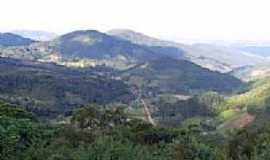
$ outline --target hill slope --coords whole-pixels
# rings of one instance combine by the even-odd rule
[[[112,102],[127,102],[134,97],[131,94],[127,85],[120,81],[110,79],[106,77],[98,75],[94,69],[79,70],[75,69],[70,69],[52,64],[42,64],[35,62],[0,58],[0,99],[2,99],[22,106],[32,111],[41,116],[50,116],[62,114],[70,111],[79,106],[91,103],[95,103],[104,104]]]
[[[41,42],[28,46],[7,48],[1,49],[2,56],[6,57],[35,59],[43,61],[53,61],[57,63],[62,63],[68,60],[69,61],[85,59],[90,59],[96,64],[104,64],[116,68],[124,69],[139,63],[164,57],[171,57],[177,59],[185,59],[201,66],[215,71],[226,72],[230,71],[236,68],[248,65],[252,65],[263,62],[265,61],[260,58],[245,54],[238,50],[227,47],[206,44],[186,45],[168,41],[164,41],[135,32],[128,30],[122,30],[112,31],[107,34],[94,30],[79,30],[81,31],[76,31],[60,36],[53,40],[48,42]],[[55,56],[56,53],[59,57],[56,62],[55,59],[51,60],[51,55]]]
[[[152,47],[146,47],[131,43],[131,42],[124,40],[93,30],[88,30],[84,31],[77,31],[61,36],[52,42],[52,46],[54,46],[54,49],[63,55],[67,56],[83,58],[101,59],[105,59],[114,58],[120,56],[129,60],[134,61],[142,61],[154,59],[166,55],[163,51],[159,51],[158,48]],[[180,50],[178,56],[182,56]]]
[[[232,71],[231,74],[245,81],[252,81],[256,80],[263,79],[270,76],[270,67],[269,63],[262,63],[264,64],[260,64],[252,66],[248,66],[239,68]]]
[[[35,43],[29,46],[15,47],[2,48],[0,52],[3,57],[7,57],[29,59],[33,60],[54,62],[60,64],[65,64],[68,62],[76,63],[82,60],[90,61],[90,63],[100,65],[104,64],[111,67],[116,68],[127,68],[133,65],[150,60],[156,59],[162,57],[172,57],[177,59],[181,59],[183,51],[179,49],[172,47],[148,46],[144,46],[132,43],[128,41],[93,30],[86,30],[82,31],[77,31],[66,34],[59,37],[51,41],[47,42],[43,42]]]
[[[232,107],[245,108],[245,107],[249,108],[254,109],[267,106],[269,102],[270,98],[270,81],[269,77],[267,78],[265,78],[252,83],[251,87],[250,88],[248,91],[239,95],[233,96],[227,99],[226,104],[227,106]]]
[[[241,86],[242,82],[234,77],[227,74],[222,74],[217,72],[213,72],[207,69],[201,67],[190,62],[183,60],[177,60],[170,58],[164,58],[155,60],[141,64],[131,69],[124,71],[120,74],[121,78],[128,81],[133,84],[135,84],[139,87],[144,89],[147,91],[157,92],[178,93],[186,93],[190,91],[211,90],[221,92],[229,92],[234,90]]]
[[[28,45],[34,42],[34,41],[28,38],[25,38],[15,34],[9,33],[0,33],[0,46],[5,46],[3,47],[12,46],[19,46]]]
[[[226,109],[219,114],[218,118],[222,122],[217,128],[219,132],[225,133],[234,129],[240,129],[251,125],[256,126],[262,126],[265,122],[269,121],[269,117],[270,87],[270,81],[269,77],[264,79],[258,80],[250,84],[249,88],[246,92],[226,98],[224,102],[222,102],[220,108]]]
[[[207,44],[185,45],[184,44],[167,41],[159,40],[160,39],[150,37],[143,34],[139,33],[129,30],[113,30],[108,32],[108,33],[112,35],[123,39],[128,40],[136,44],[151,46],[160,46],[173,47],[181,49],[184,53],[183,52],[184,57],[195,63],[200,65],[209,69],[223,72],[227,72],[233,69],[241,66],[250,65],[258,63],[263,62],[263,59],[245,54],[238,50],[232,48],[214,45]]]

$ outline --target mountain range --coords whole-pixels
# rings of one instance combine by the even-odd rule
[[[176,49],[174,50],[168,47],[161,48],[157,47],[148,47],[141,45],[134,44],[129,41],[120,39],[94,30],[88,30],[86,31],[77,31],[66,34],[56,39],[50,43],[54,50],[68,57],[88,58],[95,59],[106,59],[106,58],[110,59],[119,56],[131,61],[141,61],[158,58],[164,56],[175,56],[175,58],[181,57],[181,52]]]
[[[74,62],[75,59],[84,59],[88,64],[77,64],[80,65],[92,64],[97,65],[103,64],[120,69],[126,69],[146,60],[151,60],[163,57],[169,57],[177,59],[184,59],[214,71],[224,72],[228,72],[240,67],[261,63],[265,63],[267,60],[259,56],[255,56],[233,48],[208,44],[199,44],[189,45],[177,43],[175,42],[165,41],[150,37],[143,34],[128,30],[114,30],[104,33],[94,30],[86,30],[82,31],[76,31],[59,36],[52,40],[45,42],[28,43],[28,44],[21,47],[15,47],[2,48],[0,51],[3,57],[14,57],[16,58],[21,57],[31,59],[36,59],[42,61],[49,61],[61,64],[68,62]]]
[[[58,35],[52,32],[41,31],[37,30],[16,30],[12,31],[9,32],[19,35],[23,37],[32,39],[36,41],[48,41],[53,39],[57,37]]]
[[[235,66],[231,64],[238,63],[221,55],[226,55],[223,49],[216,48],[210,45],[186,45],[164,41],[149,37],[142,34],[131,31],[125,31],[126,36],[121,36],[123,31],[112,31],[108,33],[102,33],[96,30],[83,30],[76,31],[59,36],[52,40],[40,42],[32,40],[29,44],[16,46],[12,45],[0,47],[1,63],[3,71],[0,75],[2,79],[2,83],[0,95],[2,99],[28,107],[40,114],[40,108],[47,108],[58,114],[72,110],[74,107],[94,102],[102,104],[108,104],[116,102],[130,104],[134,103],[132,97],[138,97],[143,96],[151,98],[155,95],[170,94],[187,96],[191,96],[206,91],[215,91],[223,94],[232,94],[240,88],[246,86],[243,82],[229,74],[223,73],[232,70]],[[244,64],[257,63],[258,59],[251,59],[247,56],[240,54]],[[123,97],[130,97],[123,101]],[[9,68],[10,71],[3,72]],[[44,113],[51,113],[48,110]],[[203,58],[200,54],[204,54]],[[108,93],[103,95],[100,93]]]
[[[252,54],[245,53],[233,47],[231,47],[220,45],[204,43],[198,44],[189,45],[173,42],[168,41],[160,40],[156,38],[150,37],[141,33],[136,32],[129,30],[112,30],[108,32],[108,34],[124,39],[128,40],[136,44],[151,46],[162,46],[178,48],[183,51],[183,57],[197,64],[209,69],[214,70],[221,72],[227,72],[232,70],[236,68],[248,65],[254,65],[258,63],[262,63],[266,60],[262,57],[257,57]]]

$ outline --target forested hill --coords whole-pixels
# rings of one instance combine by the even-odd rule
[[[18,104],[41,116],[53,116],[66,113],[73,110],[73,109],[85,104],[92,103],[104,104],[112,102],[121,102],[126,103],[133,98],[128,86],[121,81],[117,80],[114,80],[98,74],[96,70],[90,68],[86,71],[68,68],[51,64],[45,64],[28,61],[24,61],[0,58],[0,98],[16,104]]]
[[[142,88],[146,91],[156,92],[157,93],[161,92],[166,93],[177,93],[179,94],[196,92],[203,91],[214,91],[226,93],[230,93],[245,85],[245,84],[238,79],[228,74],[223,74],[218,72],[214,72],[204,68],[185,60],[178,60],[171,58],[163,58],[155,60],[144,63],[132,68],[125,71],[120,71],[120,76],[124,80],[128,81],[129,83],[134,84]]]

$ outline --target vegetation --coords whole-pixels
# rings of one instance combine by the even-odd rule
[[[242,93],[238,95],[227,98],[226,101],[225,106],[228,108],[245,108],[251,111],[255,109],[259,109],[257,110],[264,108],[268,106],[268,101],[270,98],[270,82],[269,78],[265,78],[257,81],[250,84],[250,89],[246,92]]]
[[[0,158],[4,160],[22,159],[23,160],[33,160],[37,159],[42,160],[55,159],[59,160],[72,159],[76,160],[85,159],[97,159],[101,160],[120,159],[133,159],[148,160],[159,159],[163,160],[178,159],[200,159],[204,160],[213,159],[223,159],[223,153],[221,149],[205,142],[200,138],[200,134],[195,126],[185,129],[173,129],[157,128],[139,120],[127,118],[122,109],[117,108],[112,110],[99,110],[97,106],[89,106],[79,110],[71,117],[71,121],[63,125],[45,126],[33,119],[31,114],[11,106],[1,104],[1,108],[0,135],[1,139],[0,148]],[[22,116],[18,116],[19,111]],[[29,114],[29,117],[25,116]]]
[[[239,112],[237,110],[233,109],[230,109],[226,110],[220,113],[219,118],[225,120],[229,119],[238,114]]]
[[[269,145],[270,131],[269,124],[266,124],[261,127],[258,127],[260,128],[254,126],[250,127],[238,132],[236,136],[230,141],[229,146],[229,154],[232,158],[234,160],[250,159],[251,160],[264,160],[269,158]]]
[[[269,159],[269,149],[270,91],[270,81],[268,77],[246,84],[231,75],[210,71],[182,58],[184,51],[176,47],[160,46],[153,46],[152,43],[166,43],[149,39],[144,39],[150,44],[144,45],[136,42],[132,43],[123,39],[101,33],[97,31],[75,31],[48,42],[36,43],[27,46],[0,48],[0,56],[17,58],[21,59],[0,58],[0,99],[11,104],[0,102],[0,160],[134,160],[254,160]],[[205,57],[199,57],[199,61],[204,62]],[[200,49],[208,46],[196,46]],[[55,62],[56,64],[43,62]]]
[[[178,60],[170,58],[163,58],[155,60],[139,65],[127,70],[120,72],[119,76],[123,78],[122,79],[127,81],[131,84],[133,84],[140,88],[144,91],[146,95],[151,94],[169,93],[180,94],[190,94],[197,93],[201,91],[213,91],[229,93],[236,90],[244,85],[241,81],[227,74],[222,74],[217,72],[213,72],[196,65],[187,61],[183,60]]]
[[[216,134],[206,135],[202,133],[200,125],[190,124],[184,127],[179,128],[167,128],[155,127],[141,120],[128,118],[122,108],[106,109],[93,104],[77,110],[64,124],[53,124],[47,125],[36,120],[33,115],[15,106],[0,102],[0,159],[3,160],[49,160],[82,160],[86,159],[101,160],[121,159],[140,160],[206,160],[263,160],[268,159],[269,155],[270,135],[270,128],[268,123],[259,127],[255,125],[253,125],[237,132],[231,138],[225,139]]]
[[[92,103],[105,104],[115,102],[119,102],[126,103],[132,99],[133,99],[133,95],[127,85],[120,81],[109,78],[98,74],[99,70],[91,69],[80,70],[74,69],[70,69],[52,64],[45,65],[41,64],[39,65],[33,62],[23,62],[18,60],[4,59],[0,59],[0,99],[2,99],[22,106],[28,110],[40,116],[47,117],[53,117],[71,112],[75,108],[85,104]]]
[[[140,114],[144,114],[142,107],[138,101],[130,110],[128,105],[124,105],[120,109],[118,103],[100,103],[103,105],[92,103],[88,106],[72,108],[70,113],[65,115],[63,121],[42,122],[39,117],[28,112],[19,107],[0,102],[0,159],[7,160],[83,160],[87,159],[100,160],[122,159],[139,160],[216,160],[254,160],[267,159],[268,154],[269,125],[266,120],[270,112],[268,105],[268,81],[266,79],[256,83],[252,83],[250,89],[239,96],[226,97],[215,92],[207,92],[199,93],[193,96],[176,99],[180,96],[172,98],[172,94],[165,94],[154,99],[146,99],[147,103],[155,106],[157,110],[152,115],[159,126],[154,126],[138,118]],[[53,71],[55,75],[65,72],[65,77],[61,82],[64,82],[65,78],[69,76],[81,75],[79,71],[73,70],[67,70],[56,67]],[[252,103],[253,108],[259,107],[264,110],[245,109],[253,98],[258,101]],[[35,71],[39,74],[44,73],[44,68],[38,68],[31,67],[31,71]],[[16,75],[20,75],[29,67],[23,66],[19,71],[15,70]],[[249,100],[242,100],[243,95],[249,95]],[[7,77],[15,73],[9,72],[3,72]],[[262,99],[256,99],[255,95],[264,95]],[[32,76],[38,75],[34,72],[31,72]]]

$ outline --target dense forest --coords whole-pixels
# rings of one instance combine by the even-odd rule
[[[122,102],[124,103],[134,98],[134,96],[131,92],[128,86],[121,81],[110,79],[105,76],[98,75],[100,69],[104,75],[106,72],[103,68],[87,69],[72,69],[53,64],[49,64],[45,65],[31,61],[24,62],[19,60],[0,58],[0,99],[17,104],[23,107],[39,116],[47,117],[53,117],[70,112],[75,108],[90,103],[94,103],[103,104],[111,102]]]
[[[72,116],[68,117],[65,123],[52,124],[40,123],[31,113],[27,112],[20,108],[1,102],[0,109],[0,160],[16,160],[20,159],[29,160],[105,160],[117,159],[120,160],[124,159],[137,160],[183,160],[187,159],[194,160],[242,160],[249,159],[264,160],[269,158],[270,132],[270,125],[267,123],[256,129],[252,126],[245,128],[229,138],[225,139],[221,138],[221,135],[203,134],[200,125],[190,125],[186,127],[170,128],[155,127],[141,120],[128,118],[122,108],[106,109],[99,109],[100,107],[96,105],[89,105],[74,112]]]

